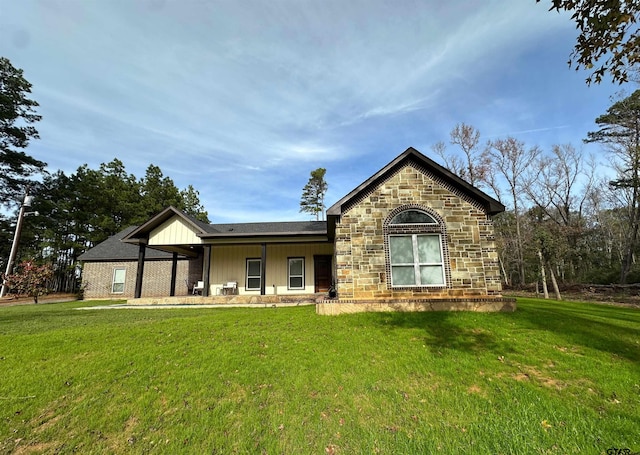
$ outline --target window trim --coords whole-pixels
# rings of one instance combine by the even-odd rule
[[[289,257],[287,264],[287,290],[305,290],[305,257]],[[301,275],[291,275],[291,267],[292,261],[302,261],[302,271]],[[291,278],[302,278],[301,287],[295,287],[291,286]]]
[[[384,281],[388,290],[395,291],[404,289],[416,292],[429,292],[439,289],[451,289],[452,285],[451,266],[451,262],[449,254],[448,237],[446,223],[439,213],[431,208],[420,204],[405,204],[395,208],[388,214],[383,223],[386,277]],[[411,235],[414,234],[418,235],[435,234],[440,236],[440,247],[442,263],[443,280],[442,284],[435,284],[393,285],[390,246],[390,236],[397,235]],[[416,211],[423,212],[434,220],[436,224],[428,223],[392,223],[397,216],[404,211]]]
[[[442,242],[442,234],[433,232],[421,232],[419,233],[391,233],[388,235],[389,241],[389,264],[391,275],[390,283],[392,288],[412,288],[435,287],[442,287],[446,286],[446,276],[444,254]],[[414,259],[413,263],[392,263],[391,237],[410,237],[412,242],[413,255]],[[436,237],[438,241],[440,260],[439,262],[420,262],[418,246],[418,237]],[[416,284],[394,284],[393,268],[402,266],[413,266],[414,270],[414,280]],[[422,266],[439,266],[441,271],[441,283],[422,283],[420,270]]]
[[[112,277],[111,294],[124,294],[125,290],[126,282],[126,274],[127,270],[126,267],[114,267]],[[121,281],[116,282],[116,278],[119,271],[122,271],[123,276]],[[122,291],[116,291],[115,289],[116,284],[122,284]]]
[[[250,291],[261,291],[262,269],[262,258],[246,258],[246,273],[245,290]],[[258,262],[260,266],[258,275],[249,275],[249,262]],[[258,279],[258,287],[249,287],[249,279],[255,279]]]

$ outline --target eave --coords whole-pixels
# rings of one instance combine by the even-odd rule
[[[372,188],[376,187],[382,183],[387,177],[408,163],[413,160],[456,189],[478,203],[483,206],[488,215],[493,215],[505,211],[505,206],[479,189],[475,187],[424,155],[412,147],[408,149],[372,176],[330,207],[327,211],[327,216],[329,223],[328,229],[330,237],[332,234],[332,226],[336,219],[340,217],[344,209],[352,201],[356,200]]]

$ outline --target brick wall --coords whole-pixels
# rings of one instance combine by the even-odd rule
[[[83,268],[83,284],[85,288],[84,299],[97,299],[110,298],[117,299],[134,297],[135,291],[137,268],[137,261],[124,261],[120,262],[85,262]],[[169,296],[170,292],[172,260],[156,260],[152,261],[146,260],[144,269],[142,293],[142,297],[154,297]],[[197,267],[196,260],[178,260],[176,283],[176,295],[188,295],[186,281],[193,283],[194,279],[190,276],[199,276],[194,271]],[[112,293],[112,286],[114,271],[117,267],[126,269],[124,293]],[[200,269],[199,273],[201,277],[201,259],[199,259]]]
[[[423,298],[455,298],[493,296],[500,296],[501,286],[497,253],[495,246],[492,222],[482,207],[455,188],[449,186],[416,163],[410,163],[389,176],[385,181],[345,208],[336,227],[335,248],[335,259],[338,296],[340,300],[400,299]],[[386,241],[389,228],[385,223],[395,214],[407,208],[419,208],[429,213],[442,223],[437,228],[445,240],[443,247],[445,265],[446,285],[438,287],[392,288],[389,281],[388,245]]]

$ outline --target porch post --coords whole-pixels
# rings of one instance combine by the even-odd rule
[[[203,255],[204,253],[203,262],[203,276],[204,288],[202,291],[202,297],[209,296],[210,279],[211,257],[211,245],[205,245]]]
[[[174,251],[172,258],[171,284],[170,285],[170,296],[175,296],[176,283],[177,269],[177,262],[178,254]]]
[[[139,251],[137,269],[136,282],[134,298],[140,298],[141,296],[144,269],[144,265],[146,250],[146,245],[143,243],[139,243]]]
[[[260,295],[265,295],[266,293],[266,258],[267,254],[266,249],[266,243],[262,243],[261,262],[262,267],[261,268],[261,278],[260,283],[261,281]]]

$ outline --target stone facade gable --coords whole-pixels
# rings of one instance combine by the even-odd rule
[[[409,161],[406,165],[389,175],[380,183],[345,207],[336,226],[335,249],[336,279],[339,300],[390,300],[424,298],[455,298],[492,296],[501,294],[501,286],[492,223],[481,205],[438,179],[417,163]],[[395,214],[409,208],[418,208],[428,213],[441,222],[436,229],[442,236],[446,281],[444,286],[432,286],[400,288],[391,286],[388,241],[389,231],[386,223]]]

